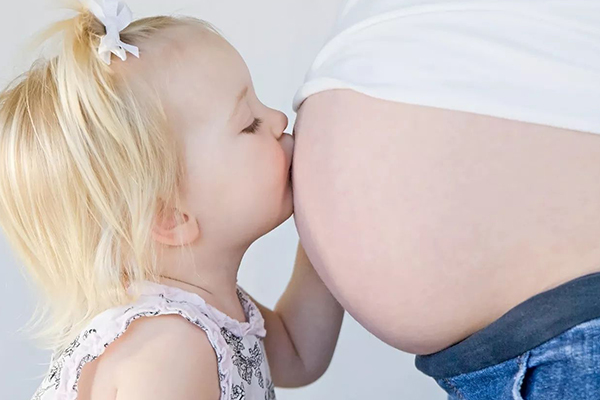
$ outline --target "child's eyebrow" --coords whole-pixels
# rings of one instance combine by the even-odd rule
[[[238,95],[236,99],[236,104],[229,118],[229,121],[235,115],[240,104],[243,99],[247,94],[249,88],[246,86]]]

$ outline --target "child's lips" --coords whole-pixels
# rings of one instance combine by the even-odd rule
[[[292,136],[290,134],[284,133],[280,139],[281,144],[284,151],[287,157],[287,162],[286,167],[289,171],[291,175],[294,145],[294,140]]]

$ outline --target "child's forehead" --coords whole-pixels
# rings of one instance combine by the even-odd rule
[[[244,87],[251,85],[251,78],[246,65],[239,53],[222,37],[212,32],[195,27],[173,27],[140,45],[140,58],[129,57],[123,67],[129,62],[127,74],[137,82],[157,88],[168,113],[175,119],[180,120],[194,119],[194,123],[198,122],[198,117],[210,115],[212,119],[224,118],[229,115],[234,106],[238,95]]]
[[[206,86],[229,85],[237,86],[250,77],[246,64],[240,55],[232,45],[219,35],[200,26],[188,25],[166,28],[163,35],[153,44],[151,39],[146,45],[148,53],[152,53],[147,59],[149,72],[167,84],[177,83],[191,87],[198,85]],[[139,60],[143,65],[142,55]]]
[[[156,40],[160,55],[165,57],[174,58],[183,58],[190,55],[203,58],[208,58],[215,54],[226,54],[235,53],[235,49],[221,36],[202,26],[189,23],[179,25],[166,28],[156,36]],[[153,43],[149,43],[150,48]]]

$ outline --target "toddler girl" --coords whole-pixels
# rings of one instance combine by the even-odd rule
[[[257,239],[287,220],[293,213],[291,180],[292,136],[283,133],[288,123],[286,116],[258,101],[247,67],[238,52],[208,23],[189,17],[153,17],[132,21],[129,9],[121,2],[111,0],[74,5],[76,17],[56,24],[42,34],[43,41],[61,33],[58,55],[40,60],[0,94],[0,221],[5,235],[44,294],[42,321],[50,321],[38,335],[53,352],[49,371],[33,397],[37,400],[234,399],[275,399],[274,386],[297,387],[318,379],[330,364],[344,312],[317,276],[300,245],[292,279],[273,312],[259,304],[237,285],[237,271],[245,251]]]

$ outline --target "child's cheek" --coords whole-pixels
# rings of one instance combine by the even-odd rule
[[[279,151],[273,161],[272,167],[273,171],[273,175],[278,188],[281,188],[281,186],[286,184],[289,178],[289,171],[290,161],[284,151]]]

